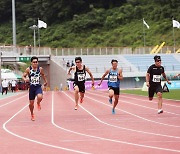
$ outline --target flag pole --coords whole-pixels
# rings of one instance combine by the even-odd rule
[[[174,54],[175,52],[175,38],[174,29],[174,25],[173,27],[173,36],[174,48]],[[172,21],[173,23],[173,19],[172,17]]]
[[[144,17],[143,19],[143,23],[142,21],[143,25],[143,40],[144,42],[143,41],[144,45],[144,53],[145,51],[145,35],[144,22]]]
[[[40,33],[39,24],[38,26],[38,38],[39,48],[40,46]],[[39,22],[39,17],[38,20]]]

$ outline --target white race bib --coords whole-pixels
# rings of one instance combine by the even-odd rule
[[[109,81],[112,82],[117,82],[117,76],[115,75],[110,75],[109,77]]]
[[[78,81],[84,81],[85,79],[85,74],[78,74]]]
[[[40,83],[39,78],[40,77],[36,77],[32,76],[31,79],[31,84],[39,84]]]
[[[156,82],[160,82],[161,80],[161,75],[153,75],[153,80],[151,81]]]

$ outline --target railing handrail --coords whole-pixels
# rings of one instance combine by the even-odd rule
[[[30,46],[25,46],[20,47],[17,47],[17,53],[23,55],[47,55],[47,54],[56,56],[60,56],[79,55],[110,55],[129,54],[150,54],[150,51],[154,48],[153,46],[147,47],[139,47],[135,48],[129,47],[99,47],[95,48],[91,47],[87,48],[59,48],[41,47],[36,47],[36,50],[34,50],[34,48]],[[168,54],[170,53],[166,51],[171,51],[171,53],[175,53],[174,51],[174,47],[172,46],[165,46],[160,50],[159,54],[163,54],[164,53]],[[13,46],[11,46],[7,45],[9,46],[0,46],[0,51],[3,52],[13,52]],[[177,46],[175,51],[176,51],[180,48],[178,47]]]

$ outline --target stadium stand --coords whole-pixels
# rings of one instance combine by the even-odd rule
[[[136,54],[130,54],[128,55],[82,55],[83,63],[90,69],[93,74],[95,78],[99,78],[102,76],[106,69],[109,69],[111,66],[111,60],[113,59],[117,59],[119,63],[119,67],[122,68],[124,77],[134,77],[138,76],[142,77],[146,75],[145,74],[149,66],[154,63],[153,57],[155,56],[151,54],[142,54],[144,55]],[[160,54],[162,60],[162,64],[164,67],[167,73],[175,73],[179,71],[180,71],[180,58],[178,54]],[[69,61],[71,65],[71,61],[74,61],[75,56],[56,56],[55,58],[58,63],[65,69],[67,70],[68,68],[64,65],[63,67],[63,65],[62,58],[63,60],[63,57],[65,62]]]
[[[154,63],[153,56],[155,55],[125,55],[124,57],[131,63],[137,67],[138,71],[142,72],[147,71],[148,67],[152,64]],[[180,69],[180,61],[178,61],[177,57],[176,59],[174,54],[167,54],[169,55],[163,54],[164,55],[160,55],[162,60],[162,64],[164,67],[166,71],[179,71]]]
[[[147,70],[150,65],[154,63],[154,54],[123,54],[119,55],[78,55],[82,57],[83,63],[84,64],[88,67],[89,67],[95,79],[98,80],[101,78],[106,69],[109,69],[111,66],[111,60],[116,58],[119,62],[119,67],[123,69],[123,74],[124,78],[122,83],[121,81],[121,88],[141,88],[143,85],[145,81],[145,77]],[[169,78],[172,79],[172,77],[176,74],[180,72],[180,54],[158,54],[160,55],[162,60],[162,64],[165,68],[166,73]],[[69,61],[71,65],[72,59],[74,62],[74,60],[76,56],[74,55],[72,56],[55,56],[51,57],[53,61],[55,61],[62,69],[67,71],[70,68],[66,67],[66,62]],[[70,80],[73,78],[73,73],[72,71],[72,75],[66,79]],[[87,75],[87,80],[91,78]],[[64,63],[63,61],[64,58]]]
[[[126,60],[123,56],[115,55],[104,55],[98,56],[91,55],[87,56],[81,56],[84,64],[90,69],[93,74],[95,78],[100,78],[106,70],[110,68],[111,66],[111,60],[113,59],[117,59],[119,64],[118,63],[119,67],[123,69],[123,72],[132,72],[137,71],[136,67]],[[60,65],[63,66],[62,58],[63,59],[64,57],[65,62],[69,61],[71,65],[71,61],[74,61],[75,56],[64,56],[66,57],[59,56],[57,57],[56,55],[56,61],[57,61],[62,64]],[[64,69],[68,69],[65,65]]]

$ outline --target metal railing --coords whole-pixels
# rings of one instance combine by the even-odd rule
[[[94,48],[58,48],[40,47],[36,47],[34,51],[34,48],[30,46],[25,46],[27,47],[17,47],[16,52],[17,50],[17,54],[24,55],[48,55],[59,56],[78,55],[111,55],[130,54],[149,54],[150,52],[154,47],[140,47],[136,48],[126,47],[112,47]],[[171,53],[174,53],[174,48],[173,46],[165,46],[160,50],[159,54],[168,53],[171,51]],[[8,54],[8,52],[13,52],[13,46],[0,46],[0,51],[5,54]],[[176,52],[179,48],[178,46],[175,50]]]

